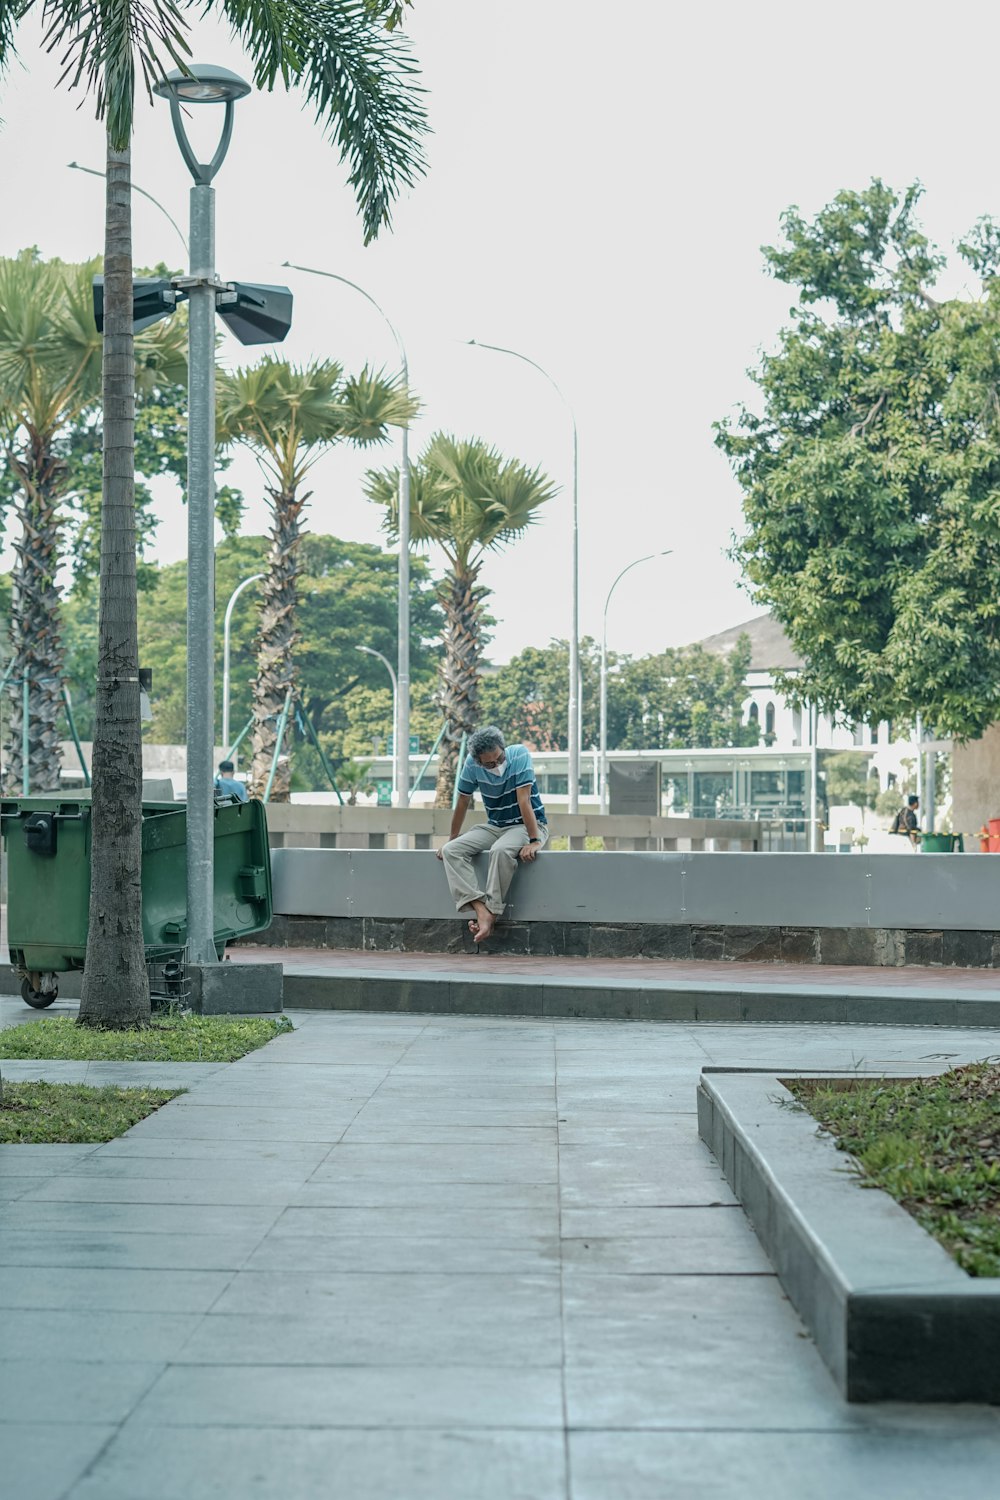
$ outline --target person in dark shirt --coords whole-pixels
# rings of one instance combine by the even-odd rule
[[[907,805],[899,810],[895,818],[890,832],[906,837],[913,849],[918,849],[921,839],[918,814],[919,810],[919,800],[917,796],[911,794],[907,799]]]
[[[470,910],[475,914],[468,924],[476,943],[487,940],[505,907],[507,892],[519,861],[531,863],[548,840],[549,830],[528,750],[522,745],[506,746],[502,732],[493,725],[476,731],[469,737],[469,753],[458,777],[458,798],[453,814],[449,841],[436,854],[444,863],[449,886],[459,912]],[[480,792],[488,822],[460,834],[474,792]],[[489,862],[485,889],[479,884],[473,863],[473,855],[489,850]]]

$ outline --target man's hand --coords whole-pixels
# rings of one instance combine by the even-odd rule
[[[532,862],[540,851],[540,844],[526,843],[519,851],[519,859],[524,862]]]
[[[439,861],[443,861],[443,847],[440,847],[435,851],[436,857]]]

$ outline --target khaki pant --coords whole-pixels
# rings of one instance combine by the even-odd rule
[[[503,914],[507,893],[518,863],[519,850],[529,842],[529,836],[524,824],[516,824],[502,829],[486,824],[477,826],[444,845],[441,851],[449,886],[459,911],[468,908],[473,900],[481,900],[497,918]],[[485,892],[479,885],[473,863],[473,855],[489,850],[489,861]],[[537,830],[543,848],[549,836],[547,826],[540,822]]]

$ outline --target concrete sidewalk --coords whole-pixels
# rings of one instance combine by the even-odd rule
[[[910,1071],[994,1053],[995,1032],[862,1028],[688,1026],[308,1013],[292,1015],[298,1029],[232,1066],[158,1065],[191,1091],[105,1147],[0,1147],[0,1473],[13,1500],[468,1500],[897,1500],[977,1500],[994,1489],[1000,1457],[1000,1411],[844,1406],[695,1127],[695,1086],[702,1065]],[[2,1063],[7,1079],[66,1066]],[[0,1001],[0,1020],[35,1019],[19,1001]]]

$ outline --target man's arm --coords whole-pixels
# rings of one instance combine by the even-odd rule
[[[516,793],[519,809],[529,840],[536,840],[540,838],[540,834],[537,819],[531,801],[531,787],[530,784],[517,787]],[[521,860],[532,861],[538,851],[538,845],[534,843],[528,843],[519,852]]]
[[[460,792],[453,813],[449,838],[453,840],[459,836],[466,813],[470,805],[471,797]]]

